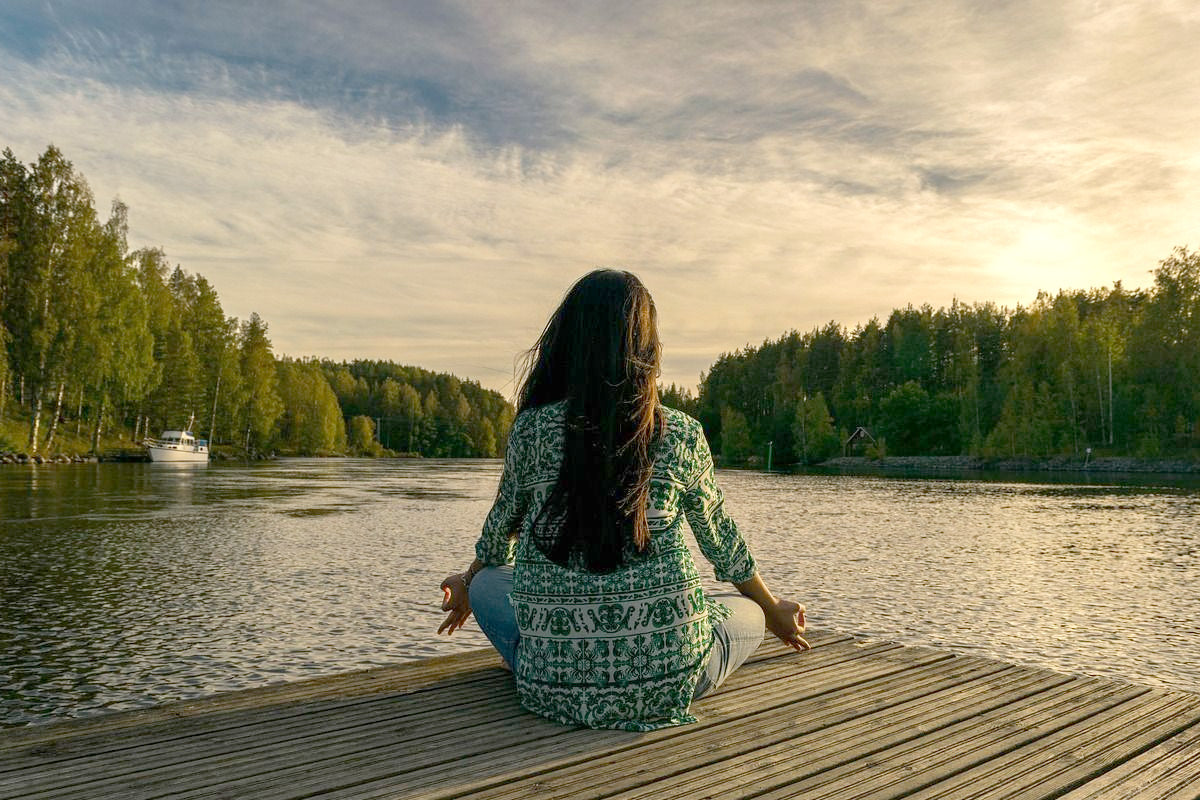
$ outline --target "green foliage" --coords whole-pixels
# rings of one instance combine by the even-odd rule
[[[490,419],[480,417],[472,433],[473,441],[481,457],[493,458],[500,455],[500,447],[495,434],[495,427]]]
[[[164,422],[162,427],[183,428],[197,411],[203,409],[199,405],[200,396],[201,368],[192,343],[191,335],[173,320],[167,331],[162,353],[161,370],[161,380],[150,401],[156,417]]]
[[[722,408],[733,408],[745,416],[754,453],[774,440],[777,463],[810,460],[804,430],[793,424],[803,397],[825,396],[834,425],[851,431],[860,426],[887,439],[892,454],[952,455],[968,452],[997,457],[1070,455],[1081,457],[1086,446],[1112,453],[1196,454],[1200,449],[1200,288],[1200,255],[1180,248],[1160,264],[1152,292],[1128,291],[1118,283],[1109,289],[1040,294],[1030,306],[1009,310],[990,304],[908,307],[891,312],[885,324],[875,318],[847,333],[834,324],[803,334],[793,331],[776,340],[720,356],[701,380],[696,413],[712,442],[723,440]]]
[[[386,420],[381,425],[379,436],[386,446],[390,448],[394,432],[402,410],[400,404],[401,386],[393,377],[388,377],[379,385],[377,402],[379,409],[386,416]]]
[[[720,452],[723,462],[727,464],[743,464],[754,452],[749,429],[745,416],[737,410],[726,407],[721,410],[721,443]]]
[[[111,424],[118,435],[139,437],[182,426],[195,416],[193,427],[213,442],[254,454],[280,449],[299,454],[337,453],[347,449],[345,420],[359,415],[382,421],[376,439],[395,449],[434,455],[495,457],[501,453],[514,411],[500,395],[455,377],[388,362],[362,361],[345,364],[275,359],[265,323],[256,313],[244,322],[225,317],[215,289],[203,278],[171,265],[162,249],[126,250],[127,209],[116,202],[106,223],[98,219],[89,187],[62,153],[51,146],[34,164],[24,165],[7,149],[0,158],[0,386],[0,423],[9,417],[28,421],[25,450],[52,448],[62,419],[80,434],[86,422],[94,450]],[[376,441],[371,454],[390,452]]]
[[[1135,452],[1136,457],[1141,458],[1157,458],[1161,456],[1163,451],[1161,442],[1158,437],[1151,433],[1147,432],[1142,435],[1137,444]]]
[[[915,380],[910,380],[892,390],[883,400],[880,405],[880,411],[883,422],[879,432],[888,440],[892,454],[900,456],[914,455],[921,453],[926,442],[925,429],[929,413],[930,399],[925,389]]]
[[[476,381],[464,381],[454,376],[383,361],[360,361],[341,363],[322,361],[322,367],[342,402],[343,413],[350,418],[352,409],[379,422],[377,437],[385,449],[438,457],[495,457],[501,454],[514,413],[511,405],[499,393],[483,389]]]
[[[792,427],[793,447],[799,461],[805,464],[818,463],[838,454],[840,450],[840,440],[834,428],[832,419],[822,393],[818,392],[814,397],[802,396],[796,405],[795,416]]]
[[[57,398],[52,418],[57,424],[66,383],[83,365],[79,336],[99,298],[94,273],[94,251],[101,236],[90,188],[58,149],[52,146],[26,169],[6,149],[2,174],[5,183],[2,192],[9,241],[5,244],[7,283],[3,313],[11,369],[25,380],[31,402],[28,448],[33,453],[39,449],[43,406],[48,397]]]
[[[280,441],[292,453],[311,455],[333,455],[343,453],[348,445],[341,409],[336,397],[318,363],[293,361],[285,358],[279,364],[279,392],[284,411],[281,419]]]
[[[423,411],[420,397],[417,391],[412,385],[405,383],[399,386],[396,412],[392,418],[400,424],[400,430],[407,430],[407,452],[414,452],[414,437],[417,430],[422,421]],[[494,444],[494,430],[493,432],[493,446]]]
[[[1157,452],[1200,445],[1200,387],[1200,251],[1191,252],[1180,248],[1162,262],[1154,274],[1155,288],[1146,300],[1140,323],[1133,328],[1128,344],[1133,385],[1138,388],[1128,398],[1132,405],[1131,424],[1138,452]]]
[[[673,383],[668,387],[664,388],[660,385],[658,389],[661,404],[694,416],[698,413],[698,399],[685,387],[680,387]]]
[[[267,452],[271,447],[278,422],[284,410],[278,391],[278,377],[270,342],[267,336],[267,326],[256,313],[252,313],[250,319],[242,324],[240,348],[241,370],[246,385],[247,401],[243,411],[244,438],[243,447],[247,453]]]
[[[349,446],[356,455],[374,455],[381,449],[379,444],[375,439],[375,421],[366,415],[356,415],[350,419]]]

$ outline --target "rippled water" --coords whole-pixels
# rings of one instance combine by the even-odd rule
[[[437,635],[440,578],[465,566],[498,480],[499,461],[296,460],[247,465],[110,464],[0,469],[0,723],[15,724],[136,707],[268,683],[403,661],[487,644],[473,626],[449,639]],[[1200,691],[1200,637],[1194,608],[1200,593],[1200,486],[996,482],[722,472],[728,507],[738,519],[772,588],[808,603],[811,625],[953,648],[1025,663]]]

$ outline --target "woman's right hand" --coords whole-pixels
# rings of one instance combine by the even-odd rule
[[[444,595],[442,610],[449,612],[447,616],[439,628],[438,633],[444,632],[450,635],[463,626],[472,612],[469,599],[469,592],[467,583],[463,574],[454,574],[447,577],[441,585]]]
[[[798,651],[808,650],[811,646],[802,636],[806,627],[805,606],[785,599],[777,598],[774,603],[763,608],[767,629],[785,644]]]

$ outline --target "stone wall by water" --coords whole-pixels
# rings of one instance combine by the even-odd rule
[[[1113,457],[1088,459],[1073,457],[1057,457],[1046,459],[1020,458],[984,458],[969,456],[899,456],[874,459],[863,457],[840,457],[827,460],[818,466],[838,469],[846,472],[883,470],[924,471],[948,470],[1009,471],[1079,471],[1113,473],[1150,473],[1183,474],[1200,473],[1200,461],[1192,459],[1163,459],[1155,460]]]

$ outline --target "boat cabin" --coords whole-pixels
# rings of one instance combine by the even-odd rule
[[[207,440],[196,439],[192,431],[168,430],[162,432],[159,438],[153,441],[155,445],[160,447],[175,448],[206,448],[208,444]]]

